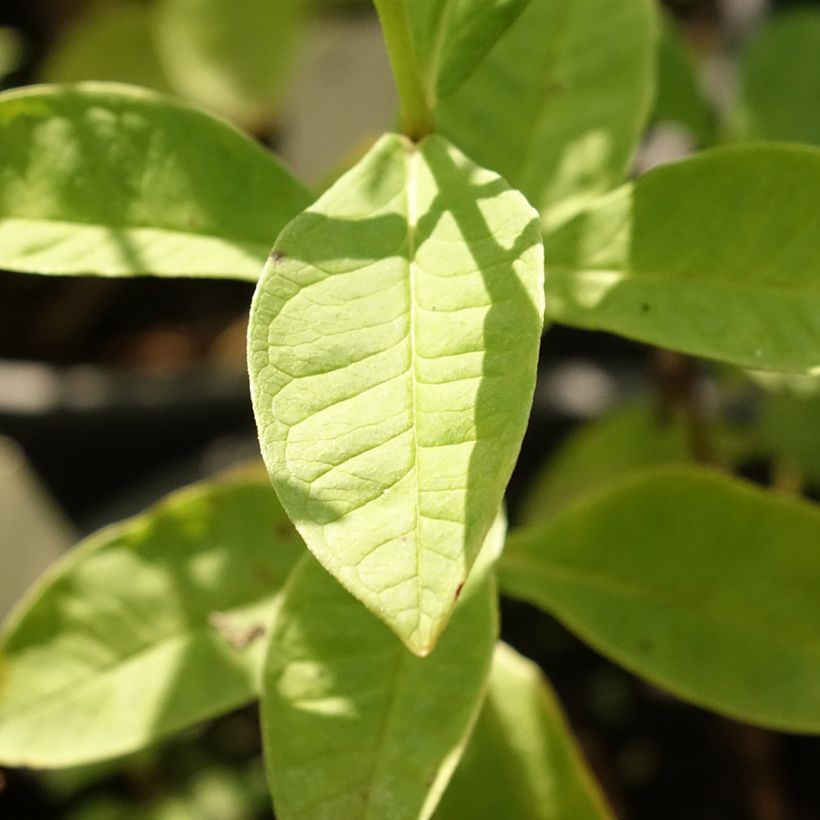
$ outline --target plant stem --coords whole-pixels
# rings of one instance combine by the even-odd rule
[[[401,126],[403,133],[413,141],[417,141],[433,131],[434,126],[432,114],[426,96],[423,82],[413,42],[407,0],[374,0],[381,23],[399,95]]]

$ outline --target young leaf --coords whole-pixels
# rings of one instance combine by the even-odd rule
[[[649,343],[742,366],[802,373],[820,366],[820,236],[813,228],[813,214],[820,212],[820,150],[806,147],[763,144],[714,150],[676,164],[661,167],[604,198],[551,237],[547,259],[547,302],[551,320],[580,327],[606,330]]]
[[[628,404],[583,427],[568,440],[532,485],[524,507],[523,520],[529,524],[545,520],[572,501],[631,472],[672,463],[685,463],[691,460],[685,426],[675,419],[666,417],[648,399]]]
[[[251,311],[249,362],[255,411],[264,458],[282,503],[318,560],[395,631],[415,653],[424,654],[433,648],[498,508],[521,444],[532,398],[542,320],[542,247],[537,216],[523,198],[493,174],[478,168],[440,137],[429,137],[416,146],[395,134],[380,140],[363,161],[283,231],[258,286]]]
[[[657,13],[655,0],[533,0],[465,84],[435,112],[441,131],[479,163],[498,172],[543,212],[547,229],[577,213],[585,203],[622,182],[650,111],[653,90]]]
[[[218,276],[255,281],[280,228],[311,201],[311,196],[272,156],[227,125],[154,93],[120,85],[83,84],[66,87],[39,86],[0,94],[0,269],[34,273],[103,275]]]
[[[458,89],[525,8],[532,0],[413,0],[408,4],[413,29],[414,41],[420,66],[432,104],[450,95]]]
[[[628,668],[685,699],[742,720],[787,731],[820,732],[820,643],[820,607],[816,604],[820,580],[820,512],[811,505],[766,493],[749,485],[695,468],[670,468],[628,480],[566,509],[547,523],[511,535],[501,565],[501,581],[507,593],[543,607],[596,648]]]
[[[55,41],[39,74],[41,81],[49,83],[70,83],[93,80],[122,82],[162,91],[170,90],[164,71],[160,64],[154,39],[152,8],[137,0],[109,0],[103,4],[92,4],[67,27]]]
[[[486,688],[497,631],[496,592],[492,562],[500,550],[504,534],[503,522],[497,520],[476,570],[465,587],[451,625],[430,658],[421,659],[410,654],[390,630],[356,601],[310,557],[304,560],[287,585],[271,636],[262,704],[262,722],[268,771],[278,819],[321,820],[362,820],[389,817],[393,820],[425,820],[430,817],[461,755]]]
[[[55,767],[81,764],[133,751],[163,736],[252,700],[263,655],[263,640],[280,587],[304,549],[266,482],[242,479],[223,484],[203,485],[175,495],[138,518],[109,528],[92,537],[49,573],[8,623],[0,641],[0,763],[14,766]]]
[[[771,139],[820,144],[820,108],[817,103],[820,98],[820,13],[814,8],[798,8],[777,15],[757,32],[748,45],[741,64],[741,95],[739,116],[742,120],[743,136],[761,139]]]
[[[537,666],[504,644],[499,644],[495,652],[488,694],[467,748],[433,820],[601,820],[613,820],[581,756],[554,693]]]
[[[299,30],[305,0],[159,0],[156,11],[156,34],[161,57],[170,78],[179,92],[203,106],[229,118],[252,130],[266,130],[270,128],[278,107]]]

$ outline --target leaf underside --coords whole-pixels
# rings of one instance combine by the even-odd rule
[[[283,230],[254,297],[249,335],[249,359],[255,411],[263,454],[283,505],[319,561],[396,632],[416,654],[431,651],[496,513],[520,447],[532,398],[542,320],[542,248],[537,216],[524,199],[493,174],[479,169],[440,137],[429,137],[416,147],[397,135],[388,135],[317,203]]]

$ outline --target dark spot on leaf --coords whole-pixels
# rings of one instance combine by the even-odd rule
[[[650,312],[651,308],[649,304],[645,302],[641,304],[641,311],[645,313]]]
[[[245,627],[236,623],[234,617],[227,613],[214,612],[210,614],[208,620],[210,624],[229,645],[238,651],[244,650],[266,634],[266,628],[260,624],[255,624]]]
[[[457,587],[455,593],[455,600],[458,600],[462,591],[464,586],[464,582],[461,582]]]
[[[648,639],[644,639],[638,642],[638,648],[641,652],[646,653],[650,653],[653,649],[653,643]]]
[[[285,254],[278,250],[274,250],[270,255],[270,260],[275,263],[280,262],[286,258]]]

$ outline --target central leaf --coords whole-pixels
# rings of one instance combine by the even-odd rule
[[[395,134],[381,138],[363,161],[282,232],[257,289],[251,315],[249,355],[254,405],[264,457],[282,503],[318,560],[395,631],[416,654],[428,654],[444,626],[500,504],[523,438],[533,393],[543,313],[543,255],[538,216],[522,196],[495,174],[477,167],[441,137],[433,136],[416,145]]]

